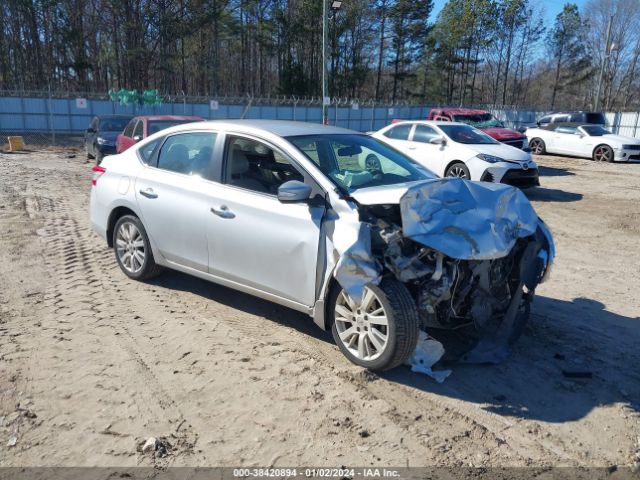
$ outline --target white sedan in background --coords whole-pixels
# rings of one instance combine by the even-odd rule
[[[485,133],[471,126],[462,123],[438,121],[406,121],[392,124],[372,134],[373,136],[399,150],[441,177],[460,177],[464,179],[503,183],[523,188],[539,186],[538,168],[529,152],[500,143]]]
[[[613,134],[608,130],[599,125],[568,123],[557,123],[544,127],[527,129],[526,133],[533,153],[538,154],[552,153],[587,158],[591,158],[596,161],[619,161],[640,160],[640,140],[632,137],[627,137]]]

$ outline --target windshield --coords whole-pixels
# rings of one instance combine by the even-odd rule
[[[602,136],[604,135],[611,134],[611,132],[602,127],[598,125],[593,125],[595,126],[585,126],[581,127],[587,135],[592,136]]]
[[[437,178],[407,157],[376,139],[369,136],[354,134],[319,134],[315,135],[288,137],[287,139],[307,157],[317,165],[323,173],[342,189],[351,192],[360,188],[397,184],[407,182]]]
[[[148,136],[152,135],[157,132],[170,127],[182,124],[195,122],[200,120],[189,119],[184,120],[156,120],[148,122]]]
[[[454,142],[464,144],[497,144],[498,142],[488,135],[477,129],[467,125],[451,125],[441,124],[437,126]]]
[[[483,114],[463,114],[453,115],[453,121],[464,123],[478,128],[503,127],[503,124],[499,121],[492,115],[489,113],[485,113]]]
[[[104,118],[100,120],[99,130],[103,132],[122,132],[129,122],[131,118],[124,118]]]

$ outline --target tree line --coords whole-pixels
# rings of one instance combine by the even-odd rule
[[[459,105],[486,104],[547,109],[570,108],[593,108],[599,84],[602,109],[632,109],[640,107],[640,11],[635,0],[589,0],[582,10],[568,2],[552,24],[545,24],[544,3],[536,0],[449,0],[437,14],[433,10],[433,0],[344,0],[340,9],[331,12],[328,24],[329,95],[389,102],[402,101]],[[198,96],[295,95],[302,97],[321,96],[322,54],[322,0],[4,0],[0,13],[0,90],[43,90],[105,93],[111,89],[156,89],[165,94]],[[607,25],[612,18],[612,29],[607,47]]]

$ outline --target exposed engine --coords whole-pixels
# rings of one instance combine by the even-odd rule
[[[503,360],[504,355],[499,348],[515,340],[521,332],[528,317],[530,303],[533,298],[533,290],[540,280],[544,266],[538,255],[541,246],[540,239],[541,234],[519,239],[507,256],[489,260],[468,260],[452,259],[437,251],[404,237],[401,229],[398,225],[399,213],[396,205],[376,205],[368,208],[364,220],[371,225],[373,255],[383,266],[382,270],[393,275],[407,286],[414,298],[421,320],[421,328],[438,338],[437,331],[454,331],[459,339],[463,339],[465,344],[461,347],[452,349],[449,360],[460,359],[477,362],[497,362]]]

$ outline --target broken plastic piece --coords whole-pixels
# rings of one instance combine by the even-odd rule
[[[408,363],[411,367],[412,372],[421,373],[428,375],[439,383],[443,383],[444,381],[452,372],[451,370],[432,370],[431,367],[444,355],[445,351],[444,346],[436,340],[430,337],[425,332],[420,331],[416,348]]]

